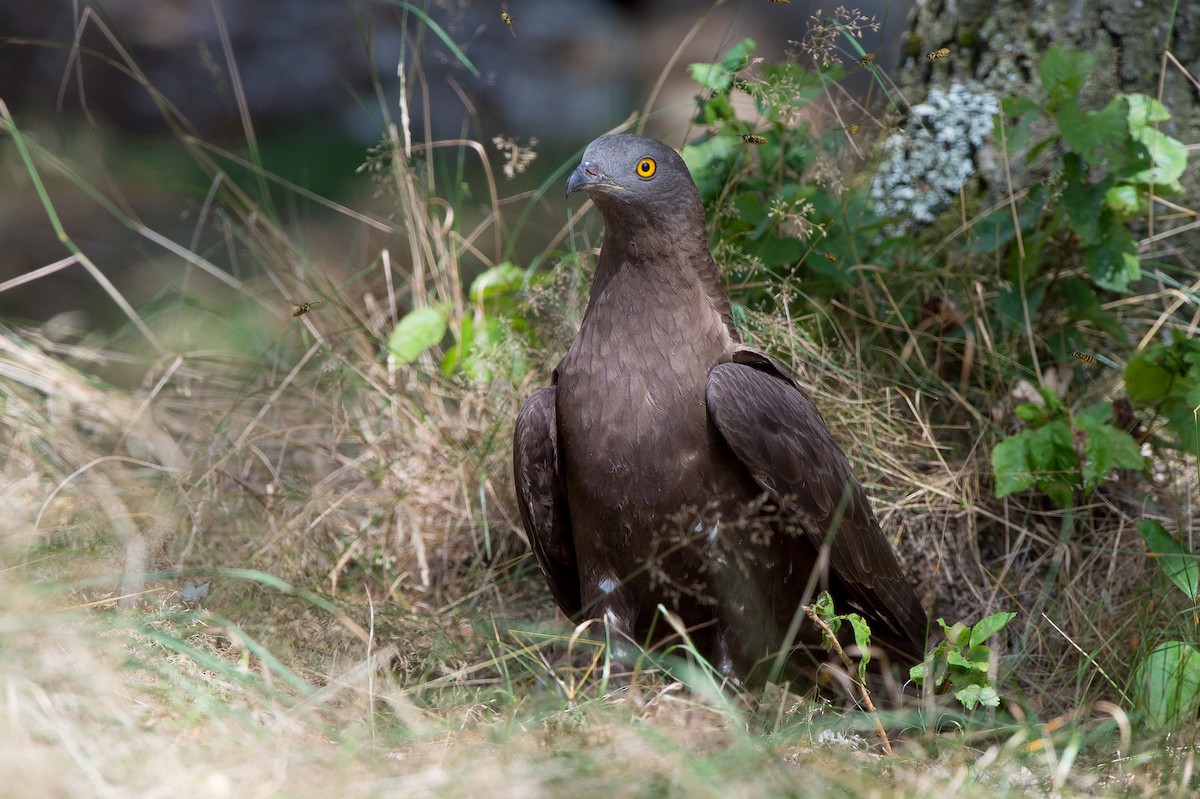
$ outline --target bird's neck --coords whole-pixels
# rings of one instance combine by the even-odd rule
[[[717,313],[725,322],[730,336],[737,341],[728,298],[707,245],[707,233],[701,224],[685,231],[678,228],[670,230],[655,223],[624,228],[621,236],[606,237],[598,261],[585,318],[603,313],[622,315],[640,313],[666,315],[679,309],[687,309],[694,313]]]

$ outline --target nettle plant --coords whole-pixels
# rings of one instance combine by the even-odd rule
[[[1030,188],[1017,203],[1015,215],[1007,204],[978,225],[974,251],[1000,258],[1007,277],[998,302],[1000,324],[1021,337],[1041,319],[1054,320],[1054,329],[1036,330],[1048,342],[1053,359],[1065,362],[1073,352],[1089,349],[1084,330],[1098,330],[1120,345],[1128,337],[1113,312],[1103,308],[1102,292],[1125,294],[1142,273],[1132,224],[1148,210],[1149,196],[1178,193],[1188,154],[1183,145],[1153,127],[1171,116],[1159,102],[1142,94],[1119,94],[1096,111],[1083,108],[1079,97],[1095,66],[1095,56],[1051,47],[1037,69],[1046,98],[1040,103],[1024,96],[1004,100],[996,138],[1005,142],[1010,153],[1024,153],[1027,166],[1049,166],[1051,178]],[[1077,488],[1091,493],[1117,469],[1142,469],[1146,464],[1134,439],[1127,432],[1131,420],[1116,423],[1113,403],[1100,403],[1071,413],[1055,393],[1042,389],[1043,405],[1022,404],[1014,411],[1027,427],[996,445],[992,457],[997,498],[1028,489],[1042,491],[1061,507],[1071,505]],[[1167,436],[1153,442],[1197,452],[1196,428],[1190,410],[1200,404],[1198,347],[1178,336],[1173,343],[1154,346],[1131,357],[1123,375],[1133,410],[1165,418]],[[1051,131],[1035,142],[1033,131]]]
[[[528,369],[528,345],[530,333],[521,292],[530,283],[546,282],[549,278],[541,274],[530,275],[514,264],[505,262],[484,271],[471,284],[461,313],[456,312],[453,303],[446,301],[416,308],[400,319],[388,342],[388,352],[397,364],[410,364],[437,346],[449,332],[455,340],[441,361],[441,371],[448,375],[463,375],[471,379],[488,381],[499,374],[512,381],[519,381]]]
[[[1151,726],[1162,728],[1177,722],[1193,722],[1200,707],[1200,652],[1195,645],[1200,624],[1200,565],[1195,554],[1184,544],[1171,535],[1161,523],[1155,520],[1146,519],[1138,522],[1137,529],[1165,576],[1177,591],[1168,599],[1182,600],[1185,609],[1173,617],[1182,622],[1174,625],[1176,634],[1186,630],[1186,634],[1173,636],[1169,632],[1145,657],[1136,673],[1134,695]],[[1170,601],[1158,604],[1170,605]]]
[[[858,262],[874,245],[881,224],[866,185],[830,186],[809,179],[815,162],[824,153],[833,153],[846,142],[847,131],[837,129],[817,137],[799,112],[820,97],[841,73],[840,64],[818,71],[807,69],[794,62],[760,63],[751,58],[756,44],[748,38],[735,45],[715,63],[693,63],[688,70],[701,89],[694,120],[705,132],[680,151],[712,216],[711,230],[716,258],[732,286],[769,282],[801,273],[806,277],[806,288],[814,293],[831,292],[849,285],[853,278],[844,265]],[[734,105],[737,93],[752,99],[756,112],[753,120],[740,118]],[[733,289],[749,303],[767,299],[766,293]]]

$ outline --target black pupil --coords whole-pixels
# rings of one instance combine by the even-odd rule
[[[640,163],[640,168],[643,173],[648,173],[651,167],[648,161],[644,161]]]

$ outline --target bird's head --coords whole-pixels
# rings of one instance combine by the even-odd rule
[[[661,141],[632,134],[615,134],[598,137],[585,150],[581,163],[571,174],[566,185],[566,195],[579,191],[585,191],[607,218],[614,212],[626,217],[666,220],[680,218],[697,219],[703,225],[703,211],[698,191],[685,163],[676,151]]]

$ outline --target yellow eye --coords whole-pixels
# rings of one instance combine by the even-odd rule
[[[653,177],[656,171],[656,163],[654,159],[647,157],[640,160],[636,167],[636,171],[640,178],[647,179]]]

